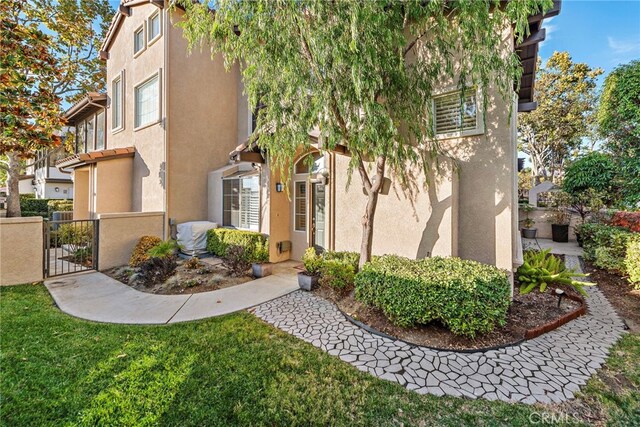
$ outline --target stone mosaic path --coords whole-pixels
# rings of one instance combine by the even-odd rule
[[[254,314],[265,321],[328,352],[364,371],[383,379],[397,382],[409,389],[424,394],[460,396],[527,403],[543,403],[560,402],[573,398],[575,394],[605,361],[609,348],[622,336],[624,325],[602,293],[595,287],[590,287],[587,291],[589,313],[551,332],[517,346],[483,352],[461,353],[428,349],[372,334],[348,321],[333,304],[309,293],[298,291],[254,308]],[[566,256],[567,266],[580,269],[578,257]]]

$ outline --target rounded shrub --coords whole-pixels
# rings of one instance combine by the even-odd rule
[[[323,262],[320,272],[321,274],[319,281],[322,286],[328,286],[336,290],[345,291],[352,287],[354,283],[355,274],[355,270],[352,265],[339,260],[327,260]]]
[[[226,228],[215,228],[207,231],[207,250],[218,257],[226,257],[229,245],[235,245],[243,247],[246,259],[251,263],[259,263],[268,262],[269,258],[268,240],[266,236],[258,232],[249,231]]]
[[[408,327],[438,320],[455,334],[471,337],[492,331],[496,325],[504,326],[511,301],[511,286],[506,272],[495,267],[477,262],[452,258],[437,257],[415,260],[393,255],[386,255],[375,259],[365,265],[355,278],[356,298],[364,303],[380,309],[395,324],[402,327]]]
[[[156,236],[142,236],[138,242],[135,246],[129,261],[129,265],[132,267],[137,267],[149,259],[148,251],[162,243],[162,239]]]

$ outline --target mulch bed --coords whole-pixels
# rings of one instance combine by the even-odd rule
[[[581,304],[568,298],[562,298],[562,305],[558,308],[558,297],[554,294],[554,290],[550,288],[544,293],[535,291],[525,295],[520,295],[517,285],[514,294],[514,301],[509,310],[505,327],[495,329],[489,333],[472,339],[455,335],[442,325],[436,322],[409,328],[403,328],[393,325],[379,309],[369,307],[356,300],[353,291],[346,294],[340,294],[328,288],[322,286],[312,292],[335,303],[339,309],[356,320],[378,331],[413,344],[440,349],[457,350],[478,350],[515,344],[523,340],[527,330],[540,327],[580,308]]]
[[[249,274],[238,277],[231,276],[228,270],[221,265],[218,259],[203,261],[202,259],[199,267],[194,269],[188,268],[185,265],[186,260],[179,259],[177,268],[174,273],[163,282],[150,286],[146,286],[129,282],[132,270],[129,266],[116,267],[103,272],[113,278],[140,291],[149,293],[169,295],[184,294],[192,294],[217,290],[242,284],[255,279]]]
[[[632,333],[636,333],[640,332],[640,290],[634,290],[625,277],[618,275],[597,268],[591,263],[585,260],[585,269],[592,281],[597,283],[599,289],[603,292],[618,314],[622,317]]]

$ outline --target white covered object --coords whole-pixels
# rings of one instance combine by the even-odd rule
[[[183,253],[193,256],[206,253],[207,230],[218,228],[218,224],[207,221],[193,221],[182,223],[177,225],[177,241]]]

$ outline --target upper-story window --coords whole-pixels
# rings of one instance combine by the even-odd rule
[[[95,151],[104,149],[106,144],[105,131],[105,110],[101,109],[76,123],[76,152],[78,153]]]
[[[112,82],[111,105],[111,113],[112,121],[111,126],[113,131],[117,131],[124,128],[123,114],[124,98],[123,82],[124,80],[124,71],[120,75],[115,78]]]
[[[433,104],[435,133],[439,136],[447,137],[464,136],[483,133],[480,110],[478,104],[478,94],[475,88],[469,88],[463,95],[461,91],[451,92],[434,97]]]
[[[160,106],[159,73],[157,73],[150,78],[136,87],[134,92],[135,98],[134,110],[135,128],[139,128],[151,124],[158,122],[160,119]]]
[[[96,132],[95,149],[100,150],[104,149],[105,145],[105,114],[104,110],[103,110],[96,114],[96,129],[95,134]]]
[[[161,15],[159,10],[152,15],[148,19],[148,24],[147,39],[150,44],[158,38],[160,37],[161,33]]]
[[[134,54],[137,54],[141,52],[146,46],[145,36],[144,25],[141,25],[134,33]]]

